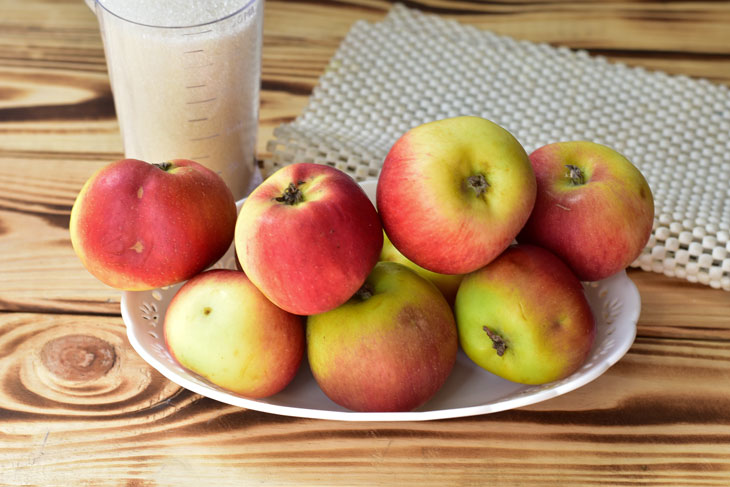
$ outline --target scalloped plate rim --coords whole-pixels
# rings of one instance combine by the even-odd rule
[[[135,298],[141,294],[154,292],[155,290],[140,292],[123,291],[121,299],[121,312],[130,343],[137,353],[150,365],[169,380],[200,395],[231,405],[273,414],[305,418],[350,421],[417,421],[454,418],[493,413],[526,406],[559,396],[583,386],[599,377],[626,354],[636,338],[636,324],[639,318],[641,302],[638,290],[624,270],[596,284],[622,290],[620,303],[626,307],[621,324],[621,343],[585,370],[581,369],[570,377],[554,383],[537,386],[516,385],[523,390],[483,404],[443,409],[424,409],[407,412],[361,412],[342,410],[332,402],[323,406],[333,406],[337,409],[303,407],[270,403],[264,400],[249,399],[236,394],[221,390],[216,386],[206,384],[206,380],[189,371],[180,373],[158,358],[141,340],[137,333],[141,332],[130,307]],[[372,196],[377,180],[366,180],[359,184]],[[469,361],[460,349],[460,359]],[[608,291],[607,296],[615,296]],[[243,200],[238,202],[239,209]],[[489,374],[486,370],[479,373]],[[162,324],[159,329],[162,335]]]

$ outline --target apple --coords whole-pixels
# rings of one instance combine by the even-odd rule
[[[307,163],[296,163],[279,169],[254,190],[242,205],[235,231],[235,248],[242,268],[252,282],[276,305],[290,312],[301,315],[317,314],[337,307],[349,299],[361,286],[377,261],[383,244],[382,227],[375,207],[361,187],[346,173],[327,165]]]
[[[457,291],[463,275],[455,274],[441,274],[430,271],[419,266],[408,259],[392,244],[386,234],[384,234],[384,241],[380,256],[380,260],[394,262],[404,265],[414,271],[421,276],[432,282],[441,292],[449,304],[453,306]]]
[[[451,372],[456,359],[458,342],[453,313],[445,299],[434,285],[403,265],[392,262],[378,262],[362,287],[349,301],[334,310],[308,317],[306,327],[308,357],[313,376],[324,393],[336,403],[351,410],[364,412],[409,411],[423,404],[439,390]]]
[[[295,377],[305,352],[304,328],[302,318],[282,310],[269,301],[249,280],[242,271],[217,269],[203,272],[185,283],[173,297],[165,314],[164,325],[165,342],[173,357],[183,366],[222,388],[250,398],[268,397],[282,390]]]
[[[461,347],[472,361],[486,370],[511,381],[527,384],[542,384],[564,378],[576,371],[585,361],[591,349],[596,333],[595,321],[581,283],[565,263],[549,251],[533,245],[516,245],[509,248],[487,266],[464,277],[456,296],[455,313]]]
[[[233,240],[237,211],[232,193],[220,176],[194,161],[179,159],[157,164],[151,164],[135,159],[123,159],[110,164],[97,171],[83,186],[72,208],[69,227],[73,248],[83,264],[97,279],[112,287],[125,290],[147,290],[169,285],[189,279],[214,263],[224,255]]]
[[[376,190],[376,202],[385,231],[395,247],[410,260],[424,268],[441,274],[465,274],[484,266],[509,246],[530,215],[536,196],[536,181],[527,155],[520,143],[505,129],[486,119],[470,116],[462,116],[430,122],[410,129],[396,141],[385,158]]]
[[[531,153],[530,158],[537,180],[537,197],[533,212],[516,240],[520,242],[536,244],[552,251],[564,260],[582,281],[598,281],[627,268],[641,253],[651,235],[654,217],[654,205],[652,192],[641,172],[625,157],[607,146],[587,141],[555,142],[542,147]]]

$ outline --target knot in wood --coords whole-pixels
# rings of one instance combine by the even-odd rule
[[[67,335],[50,340],[43,346],[40,356],[45,367],[55,376],[63,380],[82,382],[98,379],[106,374],[114,364],[116,356],[113,346],[100,338],[84,335]]]

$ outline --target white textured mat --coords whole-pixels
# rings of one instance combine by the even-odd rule
[[[707,82],[618,64],[577,51],[516,40],[396,5],[381,23],[357,22],[347,35],[315,89],[304,112],[294,122],[278,127],[268,148],[273,157],[264,162],[265,176],[280,166],[295,162],[317,162],[336,166],[360,180],[377,177],[385,155],[396,139],[411,127],[435,119],[461,115],[479,115],[507,128],[529,152],[554,141],[585,139],[609,145],[631,159],[645,175],[654,193],[656,209],[654,232],[644,252],[631,266],[730,290],[730,89]]]

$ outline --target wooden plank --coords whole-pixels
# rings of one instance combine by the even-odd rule
[[[576,391],[526,408],[468,418],[415,423],[353,423],[283,417],[236,408],[197,396],[168,382],[139,358],[128,344],[120,318],[7,313],[0,316],[0,478],[3,485],[77,485],[80,478],[84,485],[246,485],[257,483],[276,485],[382,485],[385,478],[406,485],[482,485],[493,481],[501,485],[547,484],[572,485],[727,485],[730,480],[730,424],[726,418],[730,403],[730,350],[722,341],[640,338],[624,358],[599,379]]]
[[[681,337],[685,338],[730,340],[730,295],[727,291],[708,288],[706,285],[689,283],[682,279],[666,277],[662,275],[631,269],[628,274],[637,286],[640,292],[642,303],[642,309],[639,321],[639,332],[642,336],[653,337]]]
[[[71,160],[28,158],[0,159],[0,184],[3,188],[0,201],[0,310],[21,310],[118,314],[120,293],[100,283],[86,271],[72,249],[68,229],[71,207],[84,181],[97,169],[105,165],[106,161],[89,159]]]
[[[543,42],[606,53],[619,57],[640,54],[637,64],[651,59],[668,72],[683,72],[674,68],[678,56],[690,61],[694,57],[704,58],[708,76],[716,70],[721,73],[720,82],[727,83],[730,79],[727,69],[730,58],[730,37],[727,27],[730,22],[730,6],[725,2],[599,1],[585,2],[525,2],[513,0],[501,2],[404,2],[407,6],[520,39]],[[27,0],[22,8],[11,0],[2,0],[4,17],[0,21],[0,66],[45,67],[72,67],[76,70],[106,71],[97,20],[81,1],[66,0],[53,3],[52,10],[39,0]],[[388,2],[364,2],[335,3],[267,1],[266,5],[264,40],[264,79],[277,66],[267,64],[283,52],[291,62],[277,67],[292,70],[292,75],[306,63],[310,81],[318,76],[350,27],[357,20],[377,21],[383,18],[392,5]],[[34,43],[26,43],[26,35],[33,35]]]

